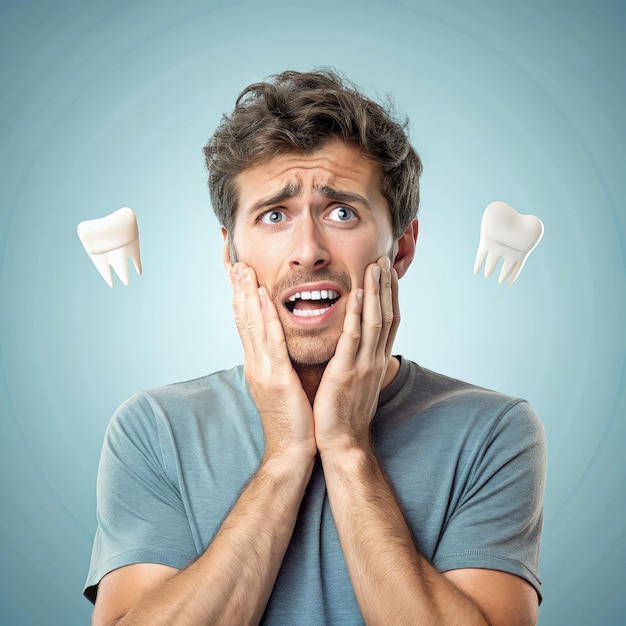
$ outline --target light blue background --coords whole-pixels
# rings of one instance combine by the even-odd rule
[[[626,293],[624,263],[626,176],[626,8],[620,1],[430,2],[420,0],[343,2],[145,1],[135,2],[2,2],[0,12],[1,115],[0,298],[0,622],[8,624],[86,624],[91,607],[81,596],[95,525],[95,476],[104,429],[114,408],[134,391],[196,376],[240,362],[242,354],[232,322],[229,287],[221,267],[221,238],[209,206],[201,148],[242,87],[281,69],[331,65],[340,69],[373,95],[390,93],[412,120],[412,137],[425,163],[419,250],[413,266],[400,285],[403,322],[395,348],[426,366],[530,400],[545,424],[549,443],[549,471],[541,571],[545,596],[540,625],[626,624],[626,602],[622,581],[625,558],[625,399]],[[492,200],[505,200],[522,212],[540,215],[547,233],[512,289],[471,273],[482,211]],[[80,221],[101,216],[127,205],[138,215],[145,276],[131,275],[130,286],[107,287],[83,250],[74,230]]]

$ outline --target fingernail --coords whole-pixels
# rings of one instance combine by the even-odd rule
[[[363,299],[363,289],[358,289],[356,293],[357,302],[362,303]]]
[[[380,266],[376,264],[373,268],[372,272],[373,278],[377,281],[381,280],[380,279],[381,273],[381,268]]]
[[[383,269],[386,271],[389,271],[391,267],[391,263],[389,258],[388,257],[384,257]]]

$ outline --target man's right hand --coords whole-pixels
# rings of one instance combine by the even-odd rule
[[[311,460],[317,451],[314,428],[312,407],[289,358],[283,328],[274,305],[265,287],[259,287],[254,269],[239,261],[228,270],[233,289],[233,306],[236,326],[244,348],[244,371],[253,399],[262,419],[266,440],[265,459],[295,456]]]
[[[205,552],[186,568],[180,570],[153,563],[139,563],[114,569],[100,581],[93,622],[97,626],[120,626],[128,624],[180,625],[260,623],[295,526],[300,505],[312,472],[316,448],[311,404],[289,360],[282,325],[265,289],[259,289],[254,270],[238,263],[229,273],[233,285],[235,320],[245,351],[245,373],[253,397],[262,419],[266,440],[265,455],[257,471],[245,488]]]

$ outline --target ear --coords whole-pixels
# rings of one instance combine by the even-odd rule
[[[223,249],[223,262],[226,269],[228,270],[233,264],[230,254],[229,237],[227,230],[222,226],[221,231],[223,238],[224,242]]]
[[[400,279],[407,271],[414,257],[418,233],[418,220],[414,219],[397,242],[397,252],[394,259],[393,266],[395,269]]]

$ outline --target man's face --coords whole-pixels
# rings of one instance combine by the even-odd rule
[[[311,155],[286,154],[242,172],[236,179],[239,199],[232,238],[237,257],[255,270],[259,284],[265,286],[270,294],[282,323],[291,360],[299,366],[322,365],[333,356],[343,325],[346,302],[351,289],[363,286],[365,267],[384,254],[392,259],[395,251],[389,205],[380,190],[381,176],[380,167],[366,158],[356,149],[338,141],[332,141]]]

